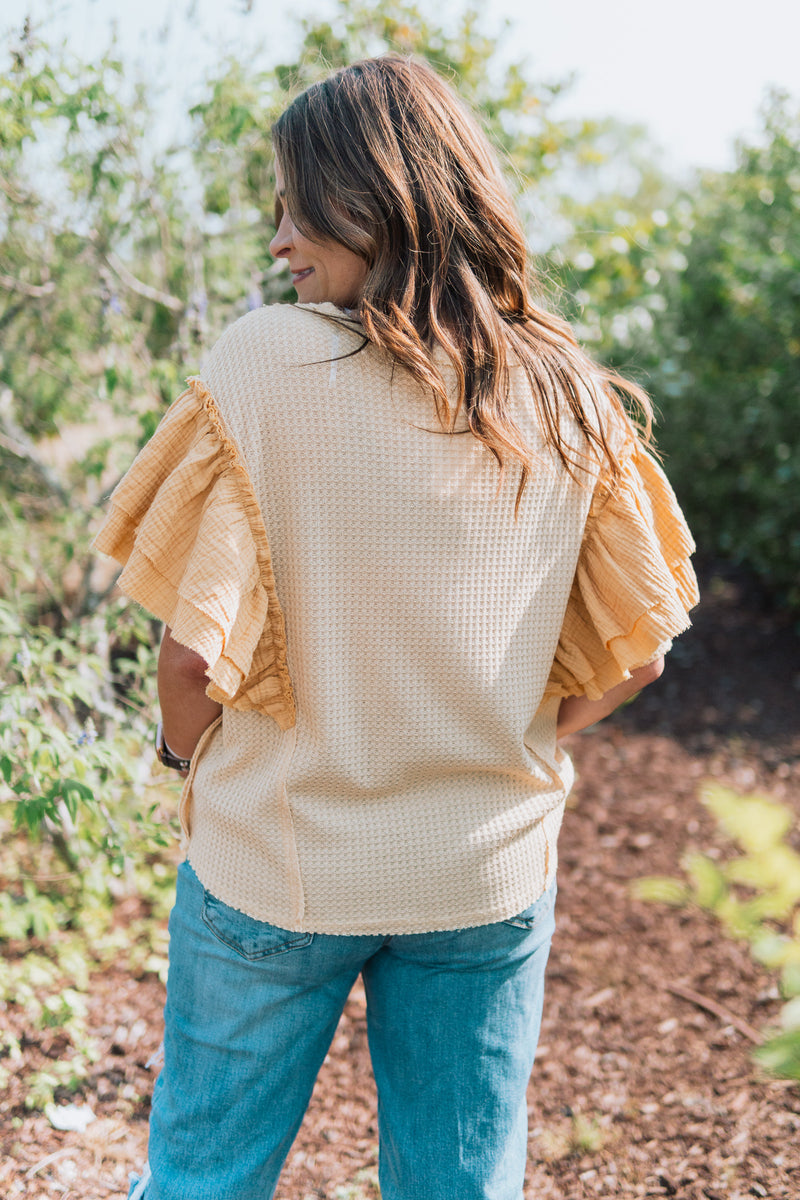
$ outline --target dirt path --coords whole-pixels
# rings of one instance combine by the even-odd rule
[[[729,850],[697,798],[699,783],[710,776],[746,791],[758,787],[800,809],[800,644],[790,626],[729,577],[710,585],[694,631],[677,648],[666,676],[629,709],[571,744],[579,776],[561,836],[558,917],[540,1049],[529,1094],[531,1135],[526,1200],[662,1196],[691,1200],[800,1199],[800,1089],[762,1077],[750,1060],[751,1043],[741,1027],[763,1028],[780,1006],[774,978],[752,962],[747,946],[722,939],[717,923],[698,910],[672,910],[631,899],[630,882],[646,874],[678,874],[681,855],[692,848],[724,854]],[[13,1107],[13,1086],[1,1118],[0,1196],[96,1200],[126,1195],[127,1173],[145,1157],[148,1101],[154,1074],[144,1066],[158,1045],[162,989],[158,982],[111,971],[97,977],[92,996],[93,1029],[103,1049],[86,1095],[99,1119],[83,1134],[55,1132],[44,1117]],[[375,1099],[366,1044],[363,993],[357,988],[351,996],[278,1191],[278,1200],[367,1200],[377,1196]],[[27,1064],[43,1061],[59,1048],[37,1039],[23,1046]],[[723,1010],[721,1017],[679,993],[687,988]]]

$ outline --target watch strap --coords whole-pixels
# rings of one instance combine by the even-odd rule
[[[164,736],[162,723],[160,720],[157,726],[155,744],[156,754],[159,761],[166,767],[179,771],[188,771],[191,761],[190,759],[182,758],[173,753],[167,744]]]

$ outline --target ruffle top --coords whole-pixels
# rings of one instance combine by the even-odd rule
[[[285,626],[275,584],[266,529],[246,470],[207,386],[191,377],[186,390],[175,402],[112,496],[110,511],[93,545],[125,566],[118,583],[121,590],[170,627],[175,640],[198,653],[208,663],[209,697],[235,709],[261,711],[287,730],[295,723],[295,704],[287,664]],[[622,474],[614,484],[604,475],[595,488],[561,633],[544,699],[581,695],[596,700],[667,650],[672,639],[690,626],[688,614],[700,598],[690,559],[696,546],[663,470],[632,436],[621,451]]]
[[[110,511],[93,545],[125,566],[117,584],[121,590],[170,627],[174,639],[199,654],[208,663],[208,697],[238,710],[257,710],[274,719],[283,730],[292,726],[295,718],[294,696],[287,666],[284,621],[277,595],[264,523],[246,469],[207,387],[197,378],[189,378],[187,390],[172,405],[156,431],[113,493]]]
[[[558,830],[572,779],[571,763],[554,736],[560,697],[597,698],[662,653],[687,624],[698,593],[689,560],[693,542],[666,477],[629,429],[622,434],[620,479],[601,474],[582,488],[552,461],[542,443],[524,372],[512,369],[509,403],[542,468],[532,472],[515,518],[516,472],[500,477],[494,459],[472,435],[438,431],[429,398],[332,305],[291,305],[258,309],[229,328],[119,484],[95,546],[124,564],[119,586],[208,663],[208,695],[223,704],[223,715],[198,744],[180,804],[187,855],[204,886],[223,902],[284,929],[336,934],[411,933],[478,925],[514,916],[535,900],[556,875]]]
[[[595,489],[546,695],[562,697],[584,695],[594,701],[629,677],[632,671],[653,661],[668,649],[673,638],[689,627],[688,613],[698,602],[697,582],[689,559],[696,548],[677,501],[660,465],[632,436],[621,451],[621,476],[613,482],[606,473]]]

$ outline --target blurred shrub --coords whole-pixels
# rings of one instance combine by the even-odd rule
[[[151,629],[142,614],[116,603],[57,634],[47,627],[27,625],[6,602],[0,602],[0,670],[4,682],[0,696],[0,817],[10,842],[18,841],[13,855],[4,855],[0,868],[6,886],[0,896],[0,938],[19,940],[77,926],[85,913],[109,905],[115,895],[137,891],[132,861],[156,860],[173,841],[174,827],[159,805],[166,798],[165,777],[148,751],[154,704],[155,668]],[[15,831],[26,834],[23,843],[14,837]]]
[[[780,974],[780,988],[786,1001],[780,1014],[780,1029],[770,1031],[765,1044],[756,1051],[756,1058],[775,1075],[800,1080],[800,856],[785,840],[795,821],[792,809],[759,795],[744,796],[712,782],[703,787],[702,801],[743,853],[721,863],[704,854],[690,854],[685,859],[686,883],[669,877],[651,877],[638,881],[633,891],[641,899],[680,906],[691,903],[715,914],[729,935],[749,941],[754,958]]]
[[[92,970],[109,961],[123,961],[133,973],[154,972],[166,978],[166,915],[174,893],[175,785],[156,763],[149,747],[155,696],[155,664],[151,623],[138,611],[114,601],[58,630],[26,621],[13,604],[0,600],[0,880],[0,934],[4,963],[0,978],[0,1009],[22,1011],[27,1040],[34,1043],[44,1031],[57,1027],[65,1040],[61,1058],[21,1078],[25,1106],[37,1109],[84,1086],[97,1051],[89,1030],[85,1000]],[[0,1036],[1,1088],[22,1071],[19,1042],[8,1027]],[[129,904],[121,911],[116,903],[126,897]]]
[[[567,309],[590,348],[619,369],[639,379],[651,393],[661,414],[657,443],[702,553],[749,567],[782,602],[800,609],[800,524],[796,518],[800,480],[800,113],[785,96],[774,94],[765,109],[762,134],[755,145],[739,145],[737,167],[729,172],[704,172],[683,190],[641,167],[635,190],[599,193],[580,205],[567,202],[572,230],[554,255]]]
[[[682,367],[679,389],[657,388],[666,420],[660,443],[667,456],[670,470],[702,546],[725,559],[749,565],[772,589],[800,608],[800,525],[797,519],[800,478],[800,112],[791,110],[786,99],[774,96],[767,112],[762,145],[740,147],[738,169],[726,174],[702,177],[695,198],[691,238],[676,294],[675,350]]]

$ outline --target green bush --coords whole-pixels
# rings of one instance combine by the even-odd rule
[[[687,882],[667,877],[652,877],[639,880],[633,890],[640,899],[679,906],[691,903],[715,914],[730,937],[749,941],[753,956],[767,967],[780,973],[780,988],[786,1002],[780,1014],[780,1028],[769,1031],[765,1043],[756,1052],[756,1057],[768,1071],[783,1077],[800,1080],[800,856],[785,840],[795,820],[790,808],[758,795],[743,796],[716,783],[705,784],[701,799],[727,834],[743,852],[721,863],[708,856],[694,853],[684,859]]]
[[[116,601],[59,629],[27,622],[8,601],[0,601],[0,828],[0,938],[5,966],[0,974],[0,1009],[12,1005],[21,1011],[33,1041],[43,1030],[58,1028],[66,1039],[62,1058],[23,1078],[25,1106],[44,1109],[55,1096],[81,1090],[98,1051],[89,1031],[86,1000],[93,970],[110,961],[125,963],[133,973],[154,972],[166,978],[166,917],[174,893],[175,787],[156,763],[151,748],[155,685],[155,655],[151,623],[137,610]],[[0,1087],[20,1071],[21,1049],[9,1033],[0,1045]],[[121,922],[117,902],[126,897],[134,899]]]
[[[659,443],[668,457],[670,471],[703,548],[724,559],[746,564],[794,606],[800,608],[800,527],[797,520],[797,497],[800,492],[800,135],[800,112],[792,112],[786,101],[775,96],[768,111],[762,145],[741,147],[736,171],[702,178],[694,208],[694,227],[676,294],[676,346],[682,369],[680,388],[670,395],[658,380],[665,427]]]
[[[651,393],[659,414],[657,437],[667,470],[704,556],[748,566],[780,601],[800,610],[800,534],[796,499],[800,489],[800,112],[783,96],[773,95],[766,108],[762,133],[754,144],[739,146],[737,168],[728,172],[703,172],[683,191],[642,164],[634,191],[600,191],[582,204],[564,202],[571,224],[569,236],[551,252],[566,311],[589,346],[605,361],[640,381]]]
[[[116,894],[137,891],[134,864],[156,860],[174,842],[174,823],[160,808],[167,795],[164,777],[149,751],[154,703],[155,657],[149,623],[139,611],[116,603],[57,634],[48,627],[26,625],[6,602],[0,602],[0,669],[4,681],[0,699],[0,817],[11,840],[18,834],[14,855],[4,855],[0,867],[5,886],[0,899],[0,938],[19,940],[32,936],[42,939],[55,930],[79,926],[89,912],[109,905]]]

